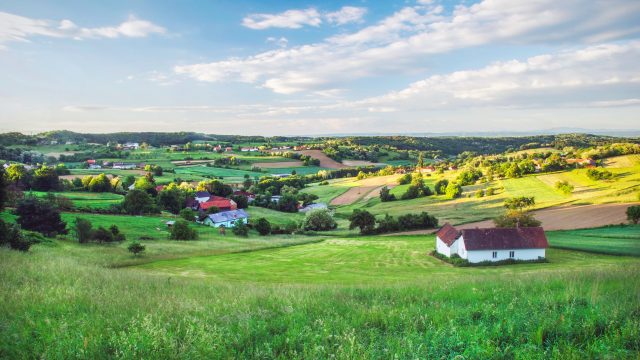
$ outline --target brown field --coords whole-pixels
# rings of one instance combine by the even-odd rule
[[[80,152],[74,151],[66,151],[64,152],[51,152],[44,154],[45,156],[58,158],[59,159],[61,155],[70,156]]]
[[[255,163],[251,165],[261,168],[281,168],[296,167],[300,167],[304,166],[303,162],[298,160],[293,160],[293,161],[271,162],[270,162]]]
[[[334,160],[330,158],[320,150],[302,150],[296,152],[301,153],[310,156],[319,160],[320,160],[320,167],[328,168],[333,169],[340,169],[349,167]]]
[[[350,189],[341,195],[333,199],[330,203],[332,205],[349,205],[365,196],[368,199],[379,195],[380,189],[384,186],[392,187],[396,185],[399,175],[390,175],[388,176],[380,176],[363,179],[357,182],[359,185]]]
[[[634,167],[640,163],[640,155],[627,155],[623,156],[620,156],[609,158],[605,160],[605,166],[612,168],[623,168]]]
[[[638,204],[628,203],[622,204],[610,204],[556,207],[534,211],[534,216],[541,221],[545,230],[567,230],[598,227],[615,224],[627,223],[626,210],[629,206]],[[492,219],[485,221],[456,225],[457,229],[485,228],[494,226]],[[395,234],[430,234],[436,231],[434,229],[403,232]]]

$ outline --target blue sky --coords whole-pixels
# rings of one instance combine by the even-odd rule
[[[210,133],[274,135],[356,133],[519,131],[567,127],[594,129],[639,129],[640,119],[640,2],[629,0],[591,1],[568,0],[515,2],[508,0],[458,1],[417,0],[413,1],[135,1],[96,2],[78,1],[0,1],[0,131],[36,132],[57,129],[91,132],[132,131],[196,131]]]

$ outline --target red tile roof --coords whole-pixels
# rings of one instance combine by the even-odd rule
[[[208,201],[200,203],[200,209],[205,210],[211,207],[216,207],[220,209],[229,209],[233,210],[237,208],[237,204],[233,201],[222,197],[214,196]]]
[[[502,228],[466,229],[462,231],[465,247],[467,251],[482,250],[519,249],[548,248],[548,242],[543,229],[539,227],[521,227],[517,228]]]
[[[445,223],[436,234],[438,238],[440,238],[447,246],[451,246],[459,236],[460,232],[456,229],[451,224],[447,223]]]

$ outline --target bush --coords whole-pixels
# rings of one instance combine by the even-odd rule
[[[494,223],[496,227],[501,228],[528,227],[536,227],[541,225],[541,222],[533,217],[534,216],[530,214],[522,211],[508,211],[507,213],[498,217],[494,219]]]
[[[485,195],[485,191],[481,189],[478,189],[475,193],[475,197],[478,198],[484,197]]]
[[[447,185],[448,187],[449,182],[447,179],[443,179],[436,182],[434,188],[435,193],[439,195],[444,195],[446,191]]]
[[[126,239],[125,235],[123,233],[122,234],[117,226],[118,225],[113,224],[109,229],[113,236],[113,241],[120,242],[125,241]]]
[[[18,217],[17,221],[23,229],[39,232],[46,236],[53,237],[58,234],[67,234],[66,223],[61,219],[60,212],[54,205],[34,197],[29,197],[20,201],[16,210]]]
[[[238,219],[234,224],[232,231],[235,235],[244,237],[248,236],[249,228],[244,222],[242,219]]]
[[[114,241],[114,237],[111,231],[101,226],[99,228],[93,231],[92,238],[98,242],[99,243],[109,242],[113,242]]]
[[[21,232],[19,226],[15,224],[9,224],[0,219],[0,246],[8,245],[12,249],[25,252],[28,251],[32,244],[32,242],[25,238]]]
[[[244,209],[248,207],[248,199],[246,196],[242,195],[233,195],[229,198],[237,204],[237,208],[240,209]]]
[[[151,213],[157,213],[158,211],[152,198],[146,191],[134,189],[128,192],[124,199],[122,203],[122,209],[128,214],[135,215],[139,215]]]
[[[142,244],[136,241],[130,243],[127,248],[129,252],[130,252],[135,256],[137,256],[143,253],[146,249],[145,245]]]
[[[365,210],[355,209],[349,217],[350,224],[349,229],[359,228],[361,234],[371,234],[375,232],[375,228],[376,220],[372,214]]]
[[[269,235],[271,233],[272,227],[271,229],[271,224],[267,219],[263,218],[259,218],[256,222],[255,227],[259,234],[263,236]]]
[[[196,217],[196,213],[190,208],[185,208],[180,211],[179,216],[183,219],[190,222],[194,222]]]
[[[452,182],[447,185],[445,192],[445,194],[448,199],[452,199],[460,197],[462,194],[462,187],[458,184],[454,182]]]
[[[303,223],[303,230],[322,231],[326,231],[334,229],[337,227],[337,224],[333,218],[332,214],[326,209],[311,210],[306,216]]]
[[[640,206],[636,205],[637,206],[632,206],[628,207],[626,211],[627,219],[631,222],[635,224],[637,224],[640,220]]]
[[[489,187],[486,189],[485,196],[493,196],[495,193],[495,189],[493,187]]]
[[[572,193],[574,189],[574,186],[568,183],[568,181],[559,181],[555,183],[555,188],[561,192],[566,195],[568,195]]]
[[[612,178],[613,174],[609,171],[608,170],[588,169],[587,171],[587,175],[590,179],[595,181],[600,180],[607,180]]]
[[[411,174],[404,174],[398,179],[398,183],[399,185],[403,185],[411,183],[412,179],[412,178]]]
[[[196,230],[191,227],[187,221],[183,220],[177,220],[174,224],[171,229],[170,238],[172,240],[196,240],[198,236]]]
[[[391,194],[389,189],[387,186],[383,186],[380,191],[380,195],[379,195],[382,202],[387,202],[396,200],[396,199],[395,195]]]
[[[74,231],[77,239],[79,243],[88,243],[92,238],[92,225],[90,221],[82,218],[77,217],[74,224]]]

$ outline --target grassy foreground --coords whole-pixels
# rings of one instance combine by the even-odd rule
[[[484,269],[468,269],[452,277],[454,269],[420,253],[420,259],[411,259],[412,253],[380,251],[375,247],[404,243],[421,248],[427,243],[415,237],[385,239],[367,238],[353,241],[349,255],[342,258],[353,270],[341,269],[356,280],[348,284],[325,284],[321,270],[311,282],[302,271],[313,271],[339,259],[316,252],[318,243],[273,250],[190,259],[209,259],[221,265],[221,258],[232,257],[248,278],[238,282],[195,273],[158,273],[133,267],[109,269],[103,266],[120,255],[104,246],[81,246],[67,240],[34,246],[28,254],[1,249],[0,276],[0,358],[357,358],[468,358],[636,358],[640,352],[640,263],[637,258],[623,258],[552,249],[551,253],[561,265],[539,264],[547,268],[523,265]],[[272,254],[271,263],[296,262],[296,266],[278,274],[291,282],[262,281],[266,275],[264,254]],[[428,269],[402,281],[375,282],[395,275],[393,262]],[[159,259],[176,249],[158,247],[145,260]],[[307,258],[294,259],[285,255],[293,251],[307,251]],[[373,281],[359,281],[358,271],[369,273]],[[363,261],[381,256],[387,258],[387,264]],[[226,273],[228,268],[213,267],[206,271]],[[218,241],[199,241],[214,249]]]

